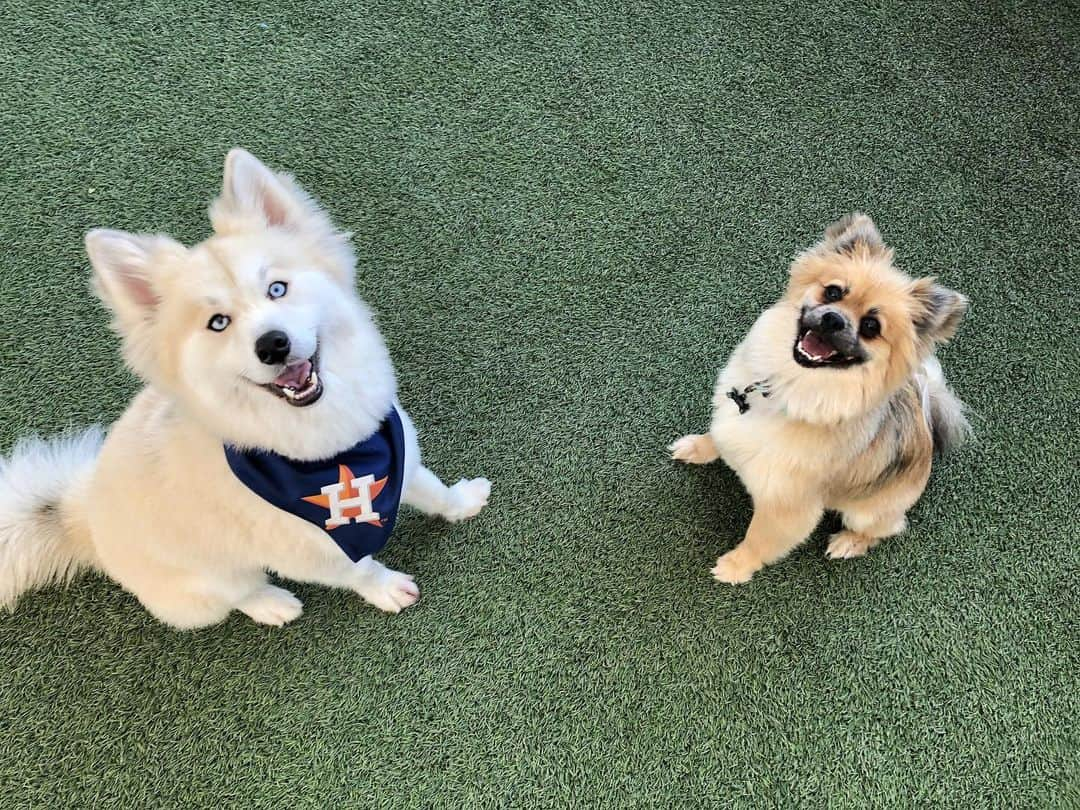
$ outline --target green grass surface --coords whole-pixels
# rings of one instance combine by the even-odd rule
[[[341,592],[299,585],[307,611],[294,625],[272,631],[239,616],[208,630],[181,635],[153,622],[130,596],[100,578],[28,597],[0,623],[0,807],[18,807],[849,806],[1080,806],[1080,533],[1078,529],[1078,247],[1080,10],[1068,3],[596,3],[280,2],[276,3],[0,1],[0,376],[0,450],[22,434],[115,419],[136,389],[88,287],[81,234],[92,225],[170,232],[190,242],[206,234],[205,203],[218,187],[225,150],[239,144],[298,177],[356,237],[360,290],[378,313],[431,466],[447,478],[484,473],[497,487],[488,512],[460,527],[406,515],[385,560],[418,576],[425,598],[413,611],[387,618]],[[942,361],[974,413],[979,440],[939,465],[906,533],[857,562],[826,562],[823,530],[788,560],[738,590],[713,583],[707,568],[746,528],[749,499],[728,470],[674,468],[662,450],[676,434],[705,427],[714,372],[759,311],[782,291],[788,257],[853,207],[872,213],[907,271],[938,276],[969,295],[974,307]]]

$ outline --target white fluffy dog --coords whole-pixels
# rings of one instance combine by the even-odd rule
[[[99,295],[113,313],[128,365],[147,383],[103,442],[99,430],[55,441],[24,440],[0,468],[0,606],[12,606],[21,593],[91,568],[103,572],[136,596],[155,617],[177,628],[196,628],[221,621],[235,608],[260,623],[279,625],[299,617],[303,606],[292,593],[267,582],[267,570],[287,578],[351,589],[381,610],[396,612],[417,602],[419,592],[411,576],[385,568],[370,555],[387,540],[399,501],[454,522],[475,515],[487,502],[491,484],[482,477],[447,486],[421,464],[415,429],[397,401],[395,377],[389,354],[368,310],[354,292],[354,257],[346,235],[336,230],[325,212],[286,175],[276,174],[239,148],[227,156],[222,193],[210,208],[214,235],[190,249],[169,238],[95,229],[85,237]]]

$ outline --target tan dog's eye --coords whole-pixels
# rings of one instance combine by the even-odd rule
[[[824,294],[824,298],[825,302],[830,303],[836,302],[842,299],[844,295],[844,290],[838,285],[832,284],[825,287]]]
[[[877,317],[871,316],[865,316],[860,320],[859,332],[860,336],[865,339],[872,339],[880,335],[881,329],[880,322]]]

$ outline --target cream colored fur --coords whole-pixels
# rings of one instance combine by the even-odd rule
[[[944,444],[954,444],[968,431],[961,402],[948,390],[933,348],[951,336],[966,307],[966,298],[924,279],[914,281],[892,266],[892,252],[883,245],[872,221],[864,215],[852,215],[830,227],[822,241],[795,259],[787,294],[759,317],[720,373],[712,403],[712,421],[707,433],[684,436],[669,447],[674,460],[700,464],[722,458],[738,475],[754,501],[754,515],[743,542],[718,559],[712,573],[720,582],[743,583],[763,566],[778,561],[808,537],[827,509],[841,512],[846,530],[833,536],[827,552],[831,558],[862,556],[882,539],[905,529],[907,511],[922,494],[929,476],[933,447],[931,431],[945,436]],[[857,324],[868,312],[881,319],[881,335],[859,341],[866,360],[849,368],[808,368],[795,362],[793,351],[802,312],[823,305],[824,288],[835,284],[845,290],[845,298],[834,306]],[[743,412],[727,394],[754,385]]]
[[[93,230],[86,238],[98,292],[113,312],[128,364],[149,383],[113,427],[95,461],[93,439],[67,447],[37,443],[17,452],[0,478],[0,602],[11,606],[22,591],[66,578],[73,571],[92,566],[117,581],[163,622],[184,629],[214,624],[236,609],[260,623],[280,625],[301,615],[301,604],[289,591],[268,582],[267,570],[291,579],[350,589],[381,610],[396,612],[415,603],[420,594],[411,576],[388,569],[369,556],[354,565],[321,529],[271,506],[243,486],[227,467],[222,443],[268,450],[299,460],[326,459],[372,435],[391,406],[399,410],[407,439],[403,503],[455,522],[476,514],[487,502],[491,484],[485,479],[462,480],[449,488],[421,464],[416,430],[396,399],[396,385],[389,355],[367,308],[353,292],[353,251],[320,207],[287,176],[275,174],[242,149],[227,157],[222,194],[212,207],[213,237],[189,249],[169,238]],[[262,388],[279,371],[260,362],[252,349],[256,337],[270,328],[286,331],[298,356],[319,355],[319,375],[325,386],[322,398],[310,407],[296,408]],[[42,486],[19,492],[10,471],[48,468],[71,479],[70,495],[53,504]],[[222,333],[207,329],[208,317],[227,312],[232,321]],[[267,300],[266,284],[287,281],[289,293],[279,300]]]

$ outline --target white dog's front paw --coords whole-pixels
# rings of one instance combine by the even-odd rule
[[[419,601],[420,592],[412,576],[380,566],[381,569],[371,578],[370,582],[357,589],[362,598],[380,610],[391,613],[397,613]]]
[[[279,627],[298,618],[302,614],[303,606],[300,600],[290,592],[282,588],[267,584],[249,596],[236,607],[257,623]]]
[[[462,479],[449,488],[449,504],[442,516],[449,522],[457,522],[474,516],[481,511],[488,501],[491,489],[491,482],[485,478],[476,478],[472,479]]]

